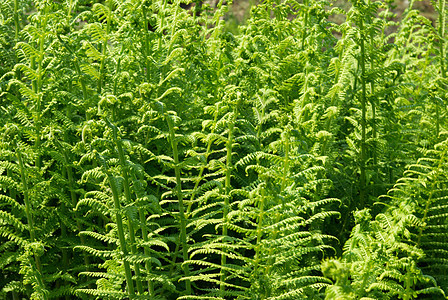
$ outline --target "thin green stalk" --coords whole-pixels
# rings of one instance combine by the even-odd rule
[[[83,95],[83,99],[85,103],[86,102],[88,97],[86,83],[85,83],[83,74],[79,65],[79,60],[75,53],[67,43],[63,41],[59,34],[55,33],[58,39],[61,43],[73,56],[74,57],[72,61],[76,72],[79,78],[79,82],[80,82]]]
[[[290,148],[290,131],[288,131],[292,128],[286,128],[286,132],[282,135],[284,143],[284,149],[283,170],[283,174],[282,178],[281,191],[285,191],[287,182],[289,176],[290,168],[289,166],[290,162],[290,154],[289,156]],[[284,206],[284,202],[282,202],[282,207],[285,208]]]
[[[19,163],[20,172],[20,176],[22,181],[23,191],[23,196],[25,204],[25,209],[26,217],[28,224],[28,230],[30,233],[30,238],[31,242],[34,242],[35,238],[33,217],[31,211],[31,206],[29,198],[28,189],[28,182],[27,177],[25,173],[25,167],[23,163],[22,154],[17,146],[16,154],[17,152],[17,159]]]
[[[70,192],[70,196],[72,207],[76,207],[78,201],[75,192],[74,193],[75,187],[75,181],[74,179],[72,167],[71,168],[70,162],[67,151],[63,151],[65,160],[66,162],[66,168],[68,183],[69,190]],[[78,217],[77,216],[77,212],[75,212],[76,224],[76,226],[78,230],[78,232],[82,231],[82,227]],[[84,265],[85,263],[86,268],[88,267],[90,263],[88,257],[86,253],[83,253]],[[86,245],[85,235],[80,235],[80,240],[82,245]]]
[[[121,56],[123,53],[124,48],[121,48],[121,51],[120,56],[117,61],[117,65],[115,73],[116,74],[114,79],[113,88],[113,95],[117,95],[118,86],[119,76],[119,75],[121,71]],[[113,115],[112,118],[113,121],[115,121],[115,115]],[[115,113],[115,110],[112,112]]]
[[[265,186],[261,186],[261,193],[259,203],[258,202],[259,208],[259,213],[257,223],[257,237],[255,249],[255,255],[254,268],[256,271],[260,262],[261,248],[261,240],[263,232],[263,220],[264,216],[265,194]]]
[[[18,0],[14,0],[14,10],[13,15],[14,15],[15,33],[15,42],[17,43],[19,35],[20,29],[19,17],[18,13],[19,7],[19,2]]]
[[[69,2],[67,8],[67,21],[69,22],[71,19],[71,15],[73,3],[73,0],[69,0]]]
[[[175,170],[176,182],[176,186],[175,190],[177,195],[179,206],[180,228],[180,243],[182,247],[182,254],[184,262],[188,260],[188,249],[186,233],[187,219],[184,210],[184,205],[182,189],[181,182],[181,169],[179,165],[179,157],[177,145],[177,140],[175,136],[174,121],[170,115],[166,115],[166,120],[168,124],[169,130],[170,141],[173,152],[174,166]],[[191,295],[191,283],[189,279],[186,279],[185,282],[187,295]],[[182,263],[182,268],[186,277],[190,277],[190,273],[188,265]]]
[[[261,145],[261,141],[262,129],[263,120],[265,116],[266,107],[260,98],[260,102],[262,105],[262,110],[260,116],[259,124],[257,124],[257,129],[256,127],[257,133],[257,137],[256,135],[258,142],[259,140]],[[286,106],[286,103],[285,104]]]
[[[365,57],[366,53],[365,48],[365,44],[363,36],[364,26],[364,22],[361,17],[359,22],[360,38],[360,51],[361,56],[359,61],[361,68],[361,108],[362,112],[361,123],[361,146],[360,169],[360,208],[364,207],[366,203],[366,159],[366,128],[367,124],[366,119],[366,89],[365,74],[366,76]]]
[[[129,234],[131,253],[131,254],[136,255],[137,251],[135,239],[135,231],[132,222],[132,221],[128,216],[127,221],[127,223]],[[138,293],[142,295],[143,293],[143,284],[142,286],[140,267],[139,263],[134,263],[133,266],[136,277],[136,281],[137,289]]]
[[[132,203],[130,188],[128,169],[125,158],[121,139],[118,139],[117,134],[117,129],[115,125],[108,123],[113,129],[113,137],[115,145],[117,146],[121,168],[121,171],[124,182],[124,190],[126,201],[128,204]],[[137,251],[135,237],[135,230],[131,219],[127,216],[127,223],[129,234],[131,253],[132,255],[136,255]],[[137,278],[136,281],[137,286],[137,290],[139,294],[143,294],[143,288],[142,284],[141,279],[140,267],[138,263],[135,263],[133,267]]]
[[[444,34],[445,36],[445,16],[446,0],[439,0],[439,27],[438,25],[439,36],[440,47],[439,49],[440,55],[440,59],[442,78],[446,78],[445,57]]]
[[[213,139],[209,139],[206,150],[205,155],[205,160],[204,165],[201,166],[199,173],[196,180],[194,188],[193,188],[189,203],[187,209],[187,213],[185,214],[189,215],[190,213],[193,202],[198,191],[198,187],[200,182],[201,182],[203,173],[204,172],[207,165],[208,158],[211,152],[211,146],[213,142]],[[217,104],[216,107],[213,124],[211,131],[211,135],[212,134],[214,133],[216,129],[216,125],[219,112],[219,104]]]
[[[23,161],[21,152],[19,148],[20,147],[16,147],[16,153],[19,164],[19,166],[21,174],[21,178],[23,189],[24,197],[25,209],[28,226],[30,237],[31,242],[35,241],[34,221],[33,221],[31,204],[30,203],[28,189],[28,184],[27,177]],[[40,265],[37,264],[39,269],[40,269]]]
[[[148,231],[146,225],[145,227],[146,221],[146,220],[143,209],[139,207],[139,219],[141,224],[141,228],[143,239],[145,243],[149,241],[148,236]],[[152,282],[149,278],[147,281],[147,287],[149,294],[150,297],[154,296],[154,287]],[[150,273],[151,275],[151,264],[148,260],[145,263],[145,267],[148,277]],[[144,246],[144,253],[146,257],[149,257],[151,254],[148,246]]]
[[[162,0],[163,4],[162,3],[161,13],[160,28],[159,28],[160,30],[158,42],[158,50],[160,54],[161,52],[162,46],[163,32],[165,17],[165,12],[166,8],[167,0]],[[147,30],[146,28],[145,30]]]
[[[112,6],[113,5],[111,0],[108,1],[108,5],[109,11],[107,17],[106,33],[106,37],[103,41],[101,49],[102,53],[101,54],[101,59],[99,75],[98,83],[97,88],[97,93],[101,95],[103,84],[105,63],[107,51],[108,37],[110,33],[111,24]]]
[[[69,268],[69,254],[66,247],[62,247],[61,251],[62,253],[62,266],[64,273],[65,271],[66,273]],[[62,220],[60,218],[59,222],[61,230],[61,236],[63,240],[67,240],[68,235],[67,232],[67,228]],[[65,212],[67,208],[65,204],[65,201],[61,201],[60,207],[61,211]],[[62,178],[66,177],[66,169],[62,167],[61,174]],[[68,299],[67,296],[64,298]]]
[[[436,138],[440,137],[439,136],[440,128],[440,113],[439,102],[436,97],[435,99],[436,111]]]
[[[306,8],[305,13],[304,26],[302,34],[302,38],[301,45],[302,50],[304,50],[305,46],[305,40],[308,33],[309,12],[308,6],[309,6],[308,0],[304,0],[304,3],[303,3]]]
[[[19,147],[16,144],[16,154],[19,165],[24,196],[25,210],[30,238],[31,243],[34,243],[36,241],[35,228],[32,212],[32,209],[30,201],[28,184],[26,170],[23,161],[22,155]],[[38,283],[41,289],[45,291],[45,286],[42,277],[42,268],[39,256],[34,252],[34,261],[36,268],[35,276]],[[41,295],[44,300],[49,299],[45,293]]]
[[[14,9],[13,13],[15,29],[15,37],[14,42],[17,44],[19,40],[19,35],[21,28],[19,20],[19,0],[14,0]],[[20,80],[22,79],[22,75],[20,70],[18,69],[17,68],[15,72],[16,73],[16,77],[19,81]],[[18,63],[19,61],[19,59],[16,50],[14,53],[15,62]]]
[[[41,119],[41,114],[43,97],[42,92],[44,70],[43,69],[43,61],[45,53],[44,48],[46,34],[47,20],[47,16],[48,6],[45,6],[43,13],[42,23],[40,28],[41,34],[40,34],[38,43],[39,49],[37,60],[37,80],[33,82],[33,91],[37,94],[36,115],[36,119],[35,123],[36,129],[36,133],[35,148],[37,153],[36,160],[36,166],[39,171],[41,168],[41,157],[40,153],[41,149],[41,126],[42,128]],[[31,60],[32,68],[34,68],[33,64],[34,60]]]
[[[228,121],[228,136],[226,144],[226,151],[225,188],[224,202],[223,213],[223,218],[222,237],[226,237],[228,234],[228,229],[227,225],[228,221],[227,216],[228,218],[230,194],[232,188],[231,183],[231,176],[233,168],[232,159],[232,155],[234,139],[234,132],[235,122],[237,118],[238,112],[238,104],[235,104],[234,110]],[[221,270],[220,283],[220,291],[223,293],[225,289],[225,285],[224,284],[226,276],[226,272],[223,270]],[[223,253],[221,256],[221,266],[225,266],[227,262],[226,259],[226,249],[222,248]]]
[[[440,45],[439,49],[440,57],[440,66],[441,70],[442,78],[446,78],[445,55],[445,45],[444,41],[445,37],[444,38],[445,32],[445,16],[446,0],[439,0],[438,4],[439,6],[439,17],[438,15],[439,21],[438,27],[439,35],[439,41]],[[436,137],[438,138],[440,130],[439,101],[438,103],[437,98],[435,102],[436,110]]]
[[[17,196],[16,189],[13,187],[11,187],[8,191],[10,197],[17,201]],[[7,177],[12,178],[13,176],[13,171],[9,169],[7,169]]]
[[[104,169],[106,172],[109,183],[112,191],[114,204],[115,215],[117,226],[119,241],[120,249],[123,255],[123,263],[125,270],[125,274],[127,286],[127,290],[130,297],[133,298],[135,295],[134,284],[132,279],[132,275],[130,265],[126,258],[128,255],[128,251],[126,245],[126,241],[124,233],[124,229],[122,219],[121,210],[121,206],[119,198],[119,194],[118,189],[116,183],[116,178],[111,175],[107,170],[104,163]]]
[[[151,257],[150,247],[146,244],[149,242],[148,233],[148,229],[146,225],[145,210],[140,206],[138,206],[138,210],[140,225],[141,232],[143,240],[146,243],[143,245],[144,253],[146,257]],[[136,199],[141,199],[144,194],[145,196],[145,191],[143,185],[139,182],[144,179],[141,176],[140,180],[136,178],[136,174],[131,174],[129,174],[133,177],[129,180],[132,180]],[[147,290],[149,294],[149,298],[154,296],[154,287],[153,283],[149,277],[151,273],[151,263],[148,259],[145,262],[145,269],[147,273]]]
[[[410,271],[408,266],[406,269],[406,273],[404,283],[405,287],[405,291],[402,299],[405,300],[410,300],[414,298],[414,296],[415,292],[413,288],[414,284],[414,279],[412,275],[413,275],[411,269]]]
[[[290,160],[291,162],[290,153],[290,129],[292,128],[287,128],[285,133],[282,134],[284,149],[283,167],[281,181],[281,187],[280,194],[285,190],[290,171]],[[268,261],[268,266],[266,270],[265,276],[269,276],[272,267],[274,263],[274,259],[272,258]],[[277,229],[274,229],[271,239],[276,240],[279,233]],[[281,213],[277,213],[275,220],[275,224],[279,223],[281,219]],[[273,248],[269,249],[268,257],[272,257],[274,252]],[[286,211],[285,204],[284,200],[282,198],[282,211]]]
[[[143,58],[145,62],[146,70],[146,78],[147,82],[151,82],[150,73],[150,59],[149,61],[150,53],[150,41],[148,29],[149,26],[147,16],[146,10],[144,6],[144,5],[146,1],[144,0],[143,0],[141,6],[143,17],[143,22],[144,42],[144,46],[142,49],[143,54]]]
[[[61,249],[62,255],[62,269],[65,274],[69,269],[70,267],[69,260],[69,255],[68,250],[65,246]],[[60,223],[61,232],[61,236],[63,240],[67,240],[68,235],[67,232],[67,228],[62,220],[60,220],[59,225]],[[66,207],[64,203],[61,203],[61,210],[64,211],[66,210]],[[68,295],[64,296],[65,300],[69,300],[69,296]]]
[[[373,165],[375,177],[375,183],[379,182],[378,181],[378,173],[379,173],[377,169],[378,162],[377,147],[376,148],[377,142],[377,138],[378,136],[376,122],[376,102],[375,104],[376,99],[373,96],[375,92],[375,87],[374,80],[370,80],[370,93],[372,96],[372,100],[370,101],[371,105],[372,113],[372,128],[373,140],[375,144],[374,150],[373,153]],[[374,57],[372,56],[370,60],[370,67],[373,71],[375,62],[374,61]],[[374,44],[374,37],[372,34],[370,37],[370,42],[373,48]]]
[[[59,152],[63,154],[65,165],[64,170],[63,168],[62,176],[67,178],[70,197],[72,207],[75,208],[78,202],[77,197],[75,191],[75,181],[71,164],[71,160],[70,160],[68,151],[65,149],[63,147],[59,141],[55,139],[54,141],[59,149]],[[82,227],[78,215],[78,211],[74,211],[74,216],[76,220],[76,227],[78,232],[82,231]],[[90,263],[87,253],[84,252],[83,255],[84,264],[87,270]],[[86,245],[85,235],[80,235],[81,245]],[[64,141],[68,144],[68,133],[67,130],[64,134]],[[70,115],[69,106],[67,109],[66,115],[70,120]]]

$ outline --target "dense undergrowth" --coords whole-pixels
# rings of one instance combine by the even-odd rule
[[[344,11],[323,0],[266,1],[252,8],[251,15],[237,35],[226,29],[225,17],[228,5],[221,0],[214,8],[204,3],[186,9],[183,1],[152,0],[62,1],[1,0],[0,11],[0,299],[444,299],[448,293],[448,171],[446,23],[446,1],[432,1],[439,18],[434,25],[413,8],[413,0],[399,21],[392,12],[394,1],[351,0],[351,9]],[[345,20],[340,24],[329,22],[335,15]]]

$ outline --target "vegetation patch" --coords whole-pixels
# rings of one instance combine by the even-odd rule
[[[239,15],[228,18],[232,3],[153,0],[92,1],[0,0],[0,299],[412,299],[445,299],[448,292],[448,174],[446,1],[396,3],[391,0],[349,0],[341,7],[340,2],[319,0],[266,1],[253,5],[243,25]],[[425,15],[417,8],[427,6]]]

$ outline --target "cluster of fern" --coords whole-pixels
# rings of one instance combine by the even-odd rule
[[[352,0],[348,12],[324,0],[268,0],[253,7],[249,19],[233,33],[226,24],[226,14],[231,3],[171,0],[112,0],[98,1],[0,0],[0,299],[416,299],[444,299],[448,293],[448,163],[446,6],[445,0],[431,1],[439,17],[434,23],[413,9],[414,0],[399,19],[394,12],[394,0]]]

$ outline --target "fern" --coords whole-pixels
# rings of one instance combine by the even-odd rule
[[[446,60],[446,4],[443,0],[431,2],[439,19],[434,24],[416,9],[417,3],[411,0],[403,14],[396,13],[393,0],[336,2],[319,0],[267,1],[252,6],[249,18],[234,31],[227,22],[233,4],[222,1],[215,4],[196,2],[156,0],[61,1],[0,1],[0,269],[0,298],[61,299],[99,299],[386,299],[441,298],[446,292],[446,193],[444,172],[446,151]]]

